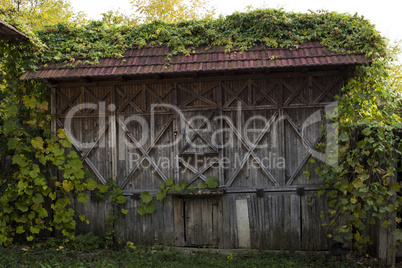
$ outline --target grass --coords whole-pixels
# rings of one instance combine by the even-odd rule
[[[67,243],[51,238],[41,243],[37,243],[33,246],[21,245],[4,248],[0,246],[0,268],[23,267],[115,267],[121,268],[126,267],[170,267],[175,268],[206,267],[210,268],[221,267],[324,267],[375,267],[376,263],[367,259],[360,259],[350,260],[345,258],[336,258],[321,254],[313,254],[307,255],[288,252],[284,251],[280,253],[249,251],[244,251],[241,255],[235,252],[217,253],[212,250],[195,250],[172,248],[162,246],[156,247],[149,247],[137,246],[130,242],[121,250],[105,250],[105,241],[90,233],[85,235],[78,235],[74,241]]]
[[[54,249],[48,248],[42,248],[28,249],[25,247],[14,247],[12,248],[0,248],[0,267],[81,267],[172,267],[176,268],[183,267],[187,268],[192,267],[286,267],[363,267],[357,263],[347,260],[342,261],[328,256],[311,255],[310,256],[292,253],[282,253],[278,254],[270,253],[252,253],[244,255],[221,254],[209,252],[198,252],[194,253],[182,252],[174,249],[166,248],[154,249],[150,248],[136,249],[126,248],[122,250],[115,251],[109,250],[93,250],[88,252],[58,248]]]

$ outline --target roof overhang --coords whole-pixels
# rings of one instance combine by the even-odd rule
[[[17,29],[9,24],[5,22],[0,20],[0,40],[6,41],[9,40],[18,40],[29,41],[30,39],[27,35]]]

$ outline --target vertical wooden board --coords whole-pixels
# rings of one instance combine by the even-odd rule
[[[305,250],[302,246],[301,240],[302,236],[302,228],[301,223],[302,219],[300,203],[300,196],[292,194],[291,196],[290,194],[289,206],[290,208],[288,212],[287,219],[289,223],[287,231],[291,233],[292,241],[292,247],[290,248],[297,250],[297,249],[301,250]]]
[[[315,194],[311,192],[306,195],[301,197],[302,225],[302,250],[328,250],[329,248],[330,240],[327,236],[327,230],[325,226],[321,226],[325,223],[328,223],[328,218],[321,219],[320,215],[322,211],[327,211],[328,207],[327,202],[325,197],[318,197],[314,195]]]
[[[227,194],[222,197],[222,208],[223,206],[222,215],[222,225],[223,233],[222,231],[223,248],[236,248],[237,246],[237,229],[236,231],[237,226],[235,220],[235,195],[233,194]]]
[[[185,215],[183,213],[183,207],[184,203],[183,199],[175,197],[173,198],[174,214],[174,243],[172,243],[176,246],[184,246],[185,244],[185,226],[184,219]]]
[[[161,216],[163,219],[163,224],[161,230],[160,228],[160,232],[162,232],[161,237],[161,242],[164,244],[169,245],[173,245],[175,240],[175,216],[173,198],[172,196],[167,196],[163,202],[163,207],[161,212]]]
[[[212,227],[212,246],[215,247],[220,247],[222,231],[222,212],[221,207],[222,201],[221,203],[221,198],[217,198],[212,200]]]
[[[193,202],[190,201],[186,199],[187,200],[183,200],[184,210],[185,231],[185,242],[186,246],[193,245],[194,245],[196,239],[194,231],[195,227],[194,224],[195,226],[194,211]]]

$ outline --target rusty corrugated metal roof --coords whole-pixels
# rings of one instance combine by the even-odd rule
[[[170,61],[166,61],[166,57],[170,50],[165,46],[145,47],[141,49],[130,49],[125,52],[123,58],[119,59],[112,59],[110,58],[100,59],[98,65],[83,65],[77,61],[72,64],[76,67],[67,67],[62,63],[55,63],[44,65],[39,67],[37,72],[27,72],[21,79],[71,79],[83,77],[109,77],[125,75],[172,74],[198,72],[230,71],[239,70],[249,70],[267,68],[280,68],[360,64],[371,61],[366,56],[358,54],[344,54],[331,51],[325,46],[317,42],[310,42],[300,45],[298,49],[275,48],[271,48],[261,45],[247,50],[243,52],[233,50],[229,53],[224,52],[225,46],[216,46],[209,49],[199,48],[188,56],[181,54],[172,56]]]
[[[30,38],[25,34],[9,24],[1,20],[0,21],[0,40],[23,40],[28,41]]]

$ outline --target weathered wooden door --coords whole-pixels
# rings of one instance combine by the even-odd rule
[[[220,240],[221,232],[220,233],[221,221],[220,199],[212,198],[189,198],[182,200],[183,204],[184,227],[184,245],[191,247],[217,247]]]

